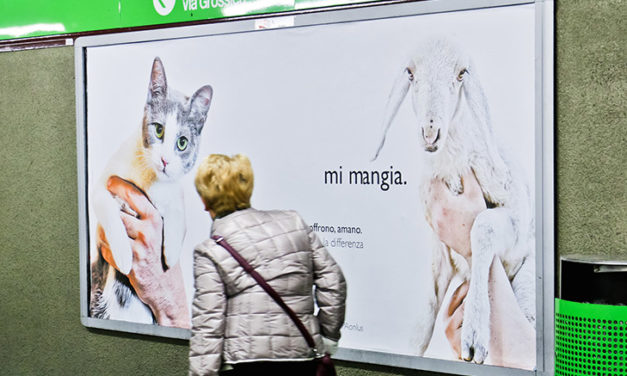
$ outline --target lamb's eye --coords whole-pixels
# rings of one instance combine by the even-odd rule
[[[457,77],[457,81],[461,82],[462,81],[464,76],[467,72],[467,69],[463,68],[465,69],[463,69],[459,72]]]
[[[154,123],[155,130],[155,134],[158,139],[162,139],[164,135],[164,126],[158,123]]]
[[[177,143],[177,147],[180,151],[184,151],[187,148],[188,144],[188,140],[186,137],[182,136],[178,138]]]

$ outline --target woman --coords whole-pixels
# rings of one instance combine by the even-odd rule
[[[253,172],[248,158],[242,155],[231,157],[213,154],[203,160],[199,166],[195,181],[196,188],[213,222],[211,234],[221,236],[253,266],[279,294],[302,321],[315,340],[318,353],[330,352],[337,347],[345,312],[346,284],[342,271],[315,235],[295,211],[261,211],[250,207],[250,199],[253,188]],[[194,257],[195,293],[192,309],[192,335],[190,341],[190,375],[228,375],[263,374],[314,375],[313,353],[292,320],[226,250],[211,238],[196,247]],[[315,302],[320,310],[314,315]]]

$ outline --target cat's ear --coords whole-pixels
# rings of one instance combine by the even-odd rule
[[[148,100],[151,101],[152,99],[165,98],[167,91],[167,84],[165,72],[163,64],[159,57],[155,57],[152,67],[151,76],[148,94]]]
[[[200,134],[204,125],[206,118],[211,102],[213,94],[213,88],[209,85],[205,85],[195,92],[192,96],[190,100],[190,116],[194,119],[197,126],[197,130],[198,134]]]

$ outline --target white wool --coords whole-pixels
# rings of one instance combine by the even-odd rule
[[[433,178],[441,178],[453,192],[462,192],[461,175],[473,171],[490,208],[478,215],[471,231],[472,259],[464,266],[464,259],[441,243],[434,253],[434,296],[425,315],[435,317],[453,273],[461,273],[471,280],[462,329],[462,357],[480,363],[486,359],[489,334],[489,301],[487,297],[489,266],[494,256],[499,257],[510,279],[522,310],[531,323],[535,324],[535,289],[534,224],[533,203],[523,174],[505,156],[494,138],[487,100],[471,60],[460,48],[445,40],[433,40],[419,48],[398,76],[388,99],[380,144],[374,158],[378,157],[383,147],[386,135],[404,98],[410,96],[420,137],[419,148],[423,149],[427,170],[423,171],[420,192],[421,202],[426,205],[427,195],[426,188]],[[424,328],[426,337],[420,345],[419,354],[425,350],[434,326],[430,321]],[[448,274],[443,266],[443,259],[454,268]]]

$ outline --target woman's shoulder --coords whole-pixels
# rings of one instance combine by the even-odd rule
[[[217,244],[214,239],[209,238],[195,246],[195,251],[197,252],[204,253],[208,253],[213,247],[217,246]]]
[[[297,211],[293,210],[265,210],[266,220],[269,222],[281,222],[290,227],[303,228],[307,227],[306,223],[302,217]]]
[[[297,218],[301,218],[298,212],[294,210],[268,210],[264,212],[266,213],[270,216],[275,217],[286,217]]]
[[[195,262],[204,262],[201,260],[209,261],[215,265],[219,265],[226,259],[231,257],[229,253],[213,239],[210,238],[196,245],[194,249],[194,254]]]
[[[295,210],[261,210],[250,208],[235,212],[214,222],[213,227],[213,233],[223,236],[228,240],[234,237],[240,238],[249,233],[249,237],[256,238],[259,234],[261,229],[268,233],[274,233],[280,229],[287,230],[306,229],[306,225],[301,216]]]
[[[257,222],[261,221],[261,222],[270,220],[274,219],[287,218],[301,218],[298,212],[294,210],[263,210],[252,208],[241,210],[230,214],[219,221],[223,222],[236,221],[254,220]]]

